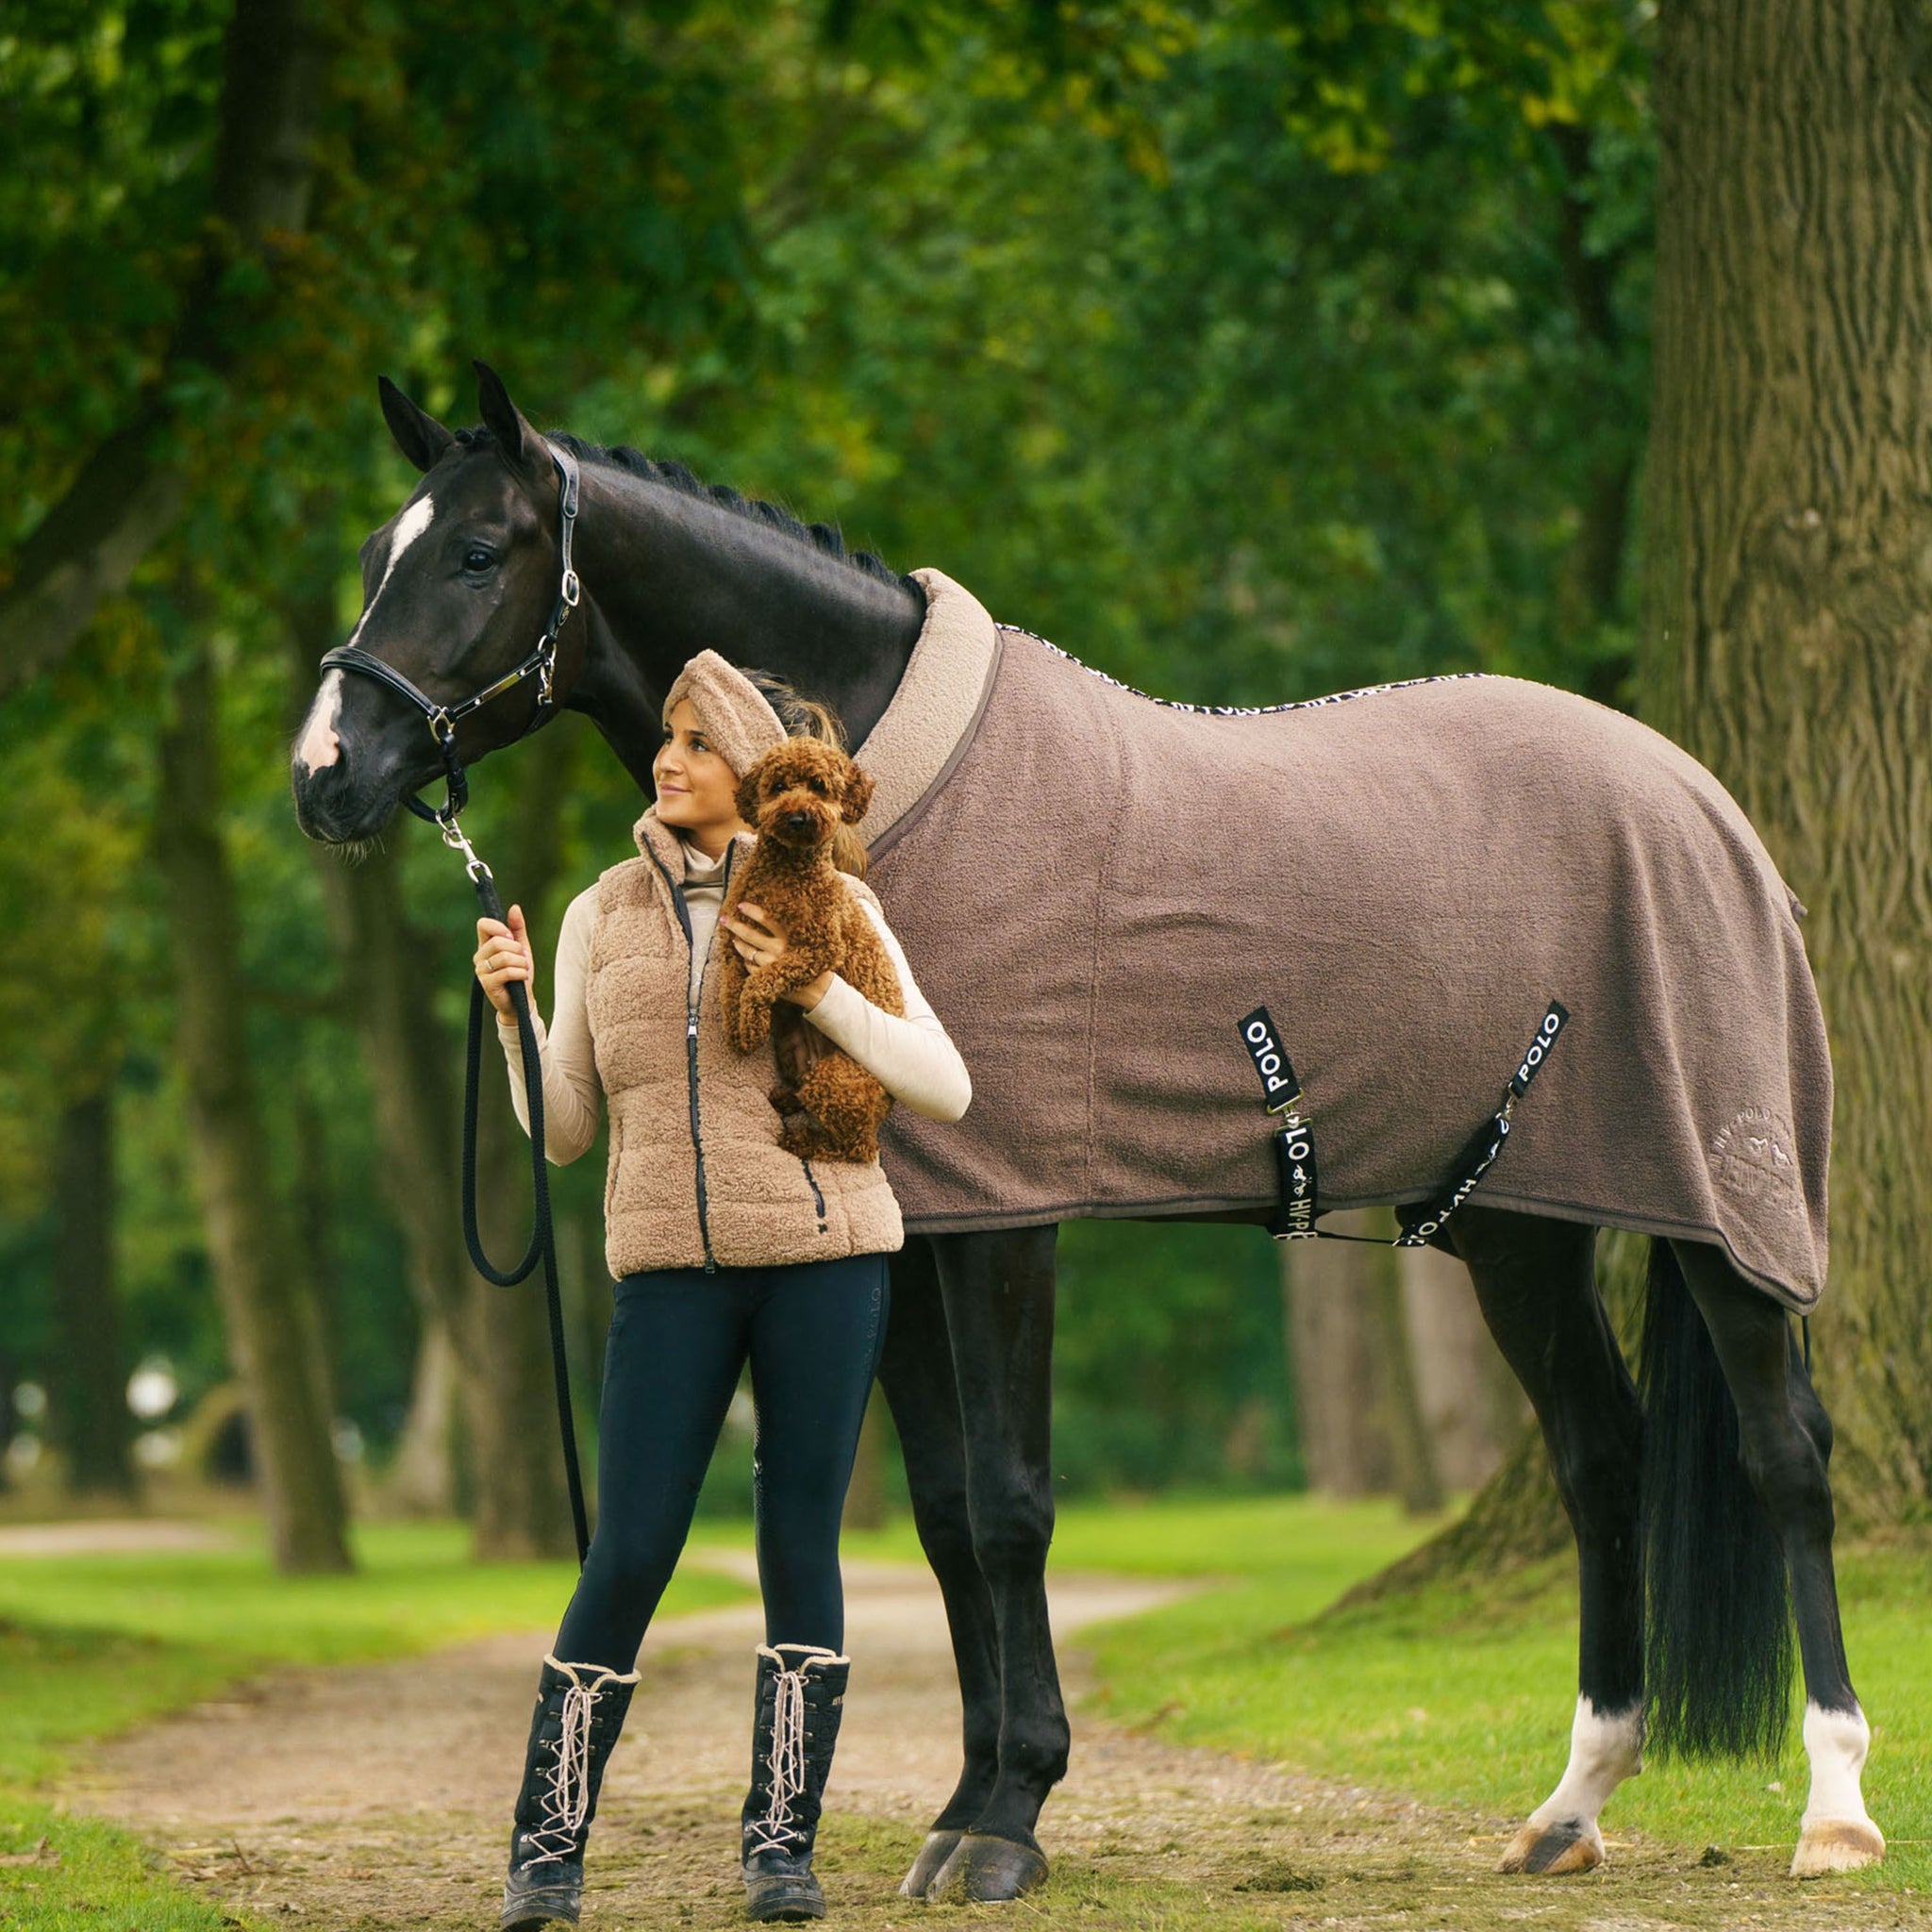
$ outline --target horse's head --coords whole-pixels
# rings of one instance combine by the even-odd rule
[[[397,445],[424,477],[403,507],[361,545],[364,608],[348,642],[398,673],[435,705],[453,707],[506,677],[529,657],[557,607],[561,577],[559,484],[550,447],[522,416],[494,373],[478,363],[482,431],[451,432],[385,378],[380,385],[382,410]],[[357,841],[381,830],[402,798],[443,775],[444,762],[426,717],[406,695],[365,674],[329,667],[325,672],[293,747],[291,777],[298,822],[308,836],[333,844]],[[525,735],[538,716],[540,681],[532,675],[460,720],[454,726],[458,756],[466,765]],[[555,693],[560,703],[581,660],[586,625],[566,625],[558,655]]]

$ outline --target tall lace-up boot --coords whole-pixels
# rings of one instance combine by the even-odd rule
[[[817,1919],[824,1916],[824,1899],[811,1867],[814,1838],[840,1726],[850,1659],[814,1646],[782,1644],[758,1647],[751,1788],[742,1811],[742,1872],[749,1917],[757,1922]]]
[[[583,1879],[583,1856],[606,1765],[624,1722],[640,1674],[618,1674],[596,1664],[566,1662],[545,1656],[527,1746],[524,1778],[517,1804],[499,1932],[532,1932],[542,1925],[577,1925]]]

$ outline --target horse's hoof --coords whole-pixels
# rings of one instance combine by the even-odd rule
[[[1036,1846],[1000,1838],[970,1833],[964,1835],[928,1886],[925,1895],[931,1901],[1001,1902],[1013,1900],[1043,1882],[1049,1873],[1046,1859]]]
[[[1496,1868],[1500,1873],[1558,1875],[1589,1871],[1606,1862],[1606,1850],[1596,1823],[1572,1819],[1541,1824],[1531,1822],[1518,1831]]]
[[[958,1830],[935,1830],[929,1833],[912,1865],[898,1889],[899,1895],[909,1898],[925,1898],[931,1885],[961,1840],[963,1833]]]
[[[1820,1822],[1805,1825],[1790,1866],[1790,1875],[1795,1878],[1817,1877],[1858,1869],[1881,1861],[1887,1845],[1881,1832],[1867,1819]]]

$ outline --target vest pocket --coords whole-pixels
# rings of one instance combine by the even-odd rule
[[[604,1214],[608,1229],[612,1208],[620,1168],[623,1141],[623,1118],[613,1110],[610,1114],[608,1127],[608,1149],[604,1204]]]
[[[811,1191],[817,1222],[816,1232],[822,1235],[827,1232],[827,1223],[824,1198],[816,1177],[813,1173],[809,1159],[802,1159],[804,1174]]]

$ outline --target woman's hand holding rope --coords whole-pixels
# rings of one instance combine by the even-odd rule
[[[508,924],[483,917],[477,920],[478,945],[475,958],[475,974],[492,1006],[505,1018],[512,1017],[514,1009],[508,989],[509,982],[523,979],[534,1002],[534,959],[520,905],[508,908]]]

